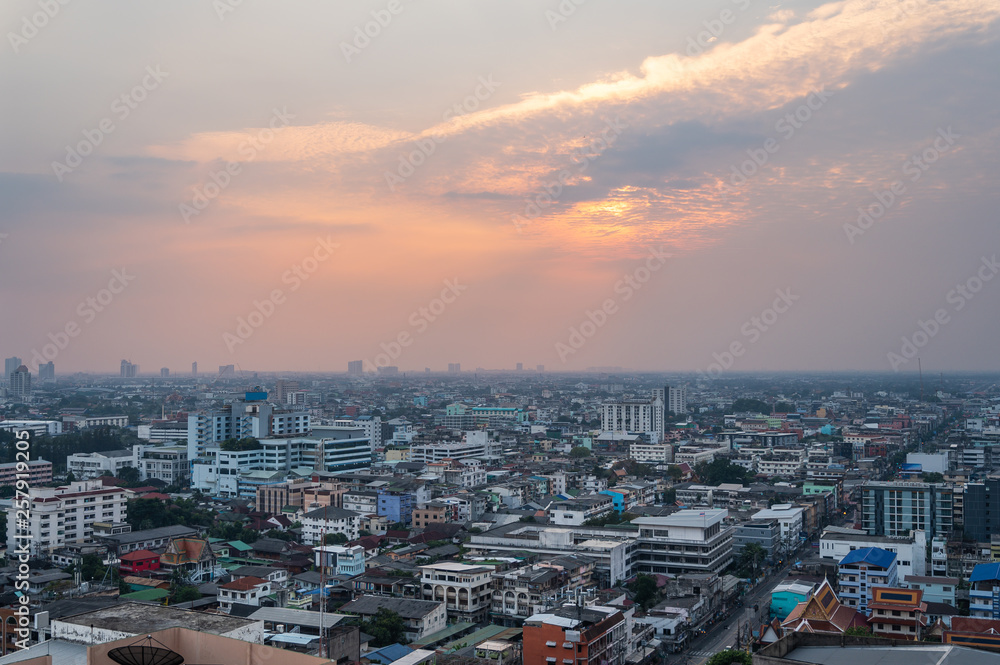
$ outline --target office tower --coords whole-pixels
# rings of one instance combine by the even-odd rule
[[[519,371],[523,371],[523,363],[520,362],[516,364],[516,371],[521,372]]]
[[[363,360],[356,360],[354,361],[348,361],[348,375],[355,376],[359,376],[363,374]]]
[[[165,378],[169,377],[170,371],[169,373],[169,368],[163,367],[165,368],[161,368],[160,373],[161,378]]]
[[[461,372],[461,363],[448,363],[448,373],[457,373]]]
[[[9,376],[9,390],[12,395],[22,397],[26,397],[30,395],[31,391],[31,375],[27,367],[22,364],[15,369]]]
[[[15,357],[6,358],[5,360],[4,379],[7,380],[13,372],[17,370],[23,363],[21,358],[14,356]]]
[[[134,378],[138,374],[139,368],[139,364],[134,364],[127,360],[124,359],[121,361],[120,378]]]
[[[198,373],[198,364],[195,360],[195,362],[192,362],[192,375],[197,375]]]
[[[219,378],[235,378],[235,366],[231,364],[227,365],[219,365]]]
[[[50,361],[38,366],[38,380],[44,382],[55,382],[55,375],[54,362]]]
[[[685,414],[687,410],[686,397],[686,387],[667,387],[667,398],[665,404],[667,410],[679,415]]]

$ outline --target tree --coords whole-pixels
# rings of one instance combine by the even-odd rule
[[[771,413],[771,408],[767,403],[757,399],[739,398],[733,402],[732,410],[737,413],[744,412],[767,414]]]
[[[72,483],[76,481],[75,475],[74,475],[72,471],[68,471],[66,477],[66,482],[68,483]]]
[[[125,486],[137,486],[140,482],[140,477],[139,470],[133,467],[124,467],[118,473],[118,478],[123,482]]]
[[[678,465],[670,465],[667,470],[667,474],[672,480],[677,481],[681,480],[683,476],[683,472]]]
[[[743,665],[753,665],[752,655],[744,651],[726,649],[715,654],[706,662],[706,665],[728,665],[732,664]]]
[[[257,439],[252,437],[246,437],[239,439],[232,438],[224,440],[220,444],[220,449],[224,451],[240,451],[257,450],[263,447]]]
[[[381,606],[371,619],[361,623],[361,630],[374,638],[371,642],[371,646],[382,647],[397,643],[403,643],[403,636],[405,632],[405,622],[399,614]]]
[[[779,402],[774,405],[774,409],[773,409],[775,413],[795,413],[795,406],[787,402]]]
[[[657,589],[656,578],[649,575],[641,574],[629,586],[630,590],[634,593],[634,601],[645,609],[649,609],[655,603],[657,596]]]
[[[922,473],[922,480],[927,483],[943,483],[945,480],[943,474],[935,472]]]
[[[708,463],[703,462],[697,465],[695,470],[698,476],[704,484],[716,486],[724,483],[745,484],[749,478],[749,473],[745,468],[726,459],[720,458]]]
[[[202,595],[196,586],[189,585],[184,585],[177,588],[173,595],[172,602],[175,603],[180,603],[189,602],[201,599]]]
[[[346,535],[342,533],[332,533],[324,535],[324,545],[340,545],[348,542],[348,539]]]
[[[591,450],[585,446],[577,446],[572,448],[570,452],[570,457],[579,459],[587,457],[591,455]]]
[[[852,626],[854,627],[847,628],[844,632],[845,635],[863,637],[872,636],[873,634],[869,627],[865,626]]]
[[[757,543],[749,543],[744,546],[740,553],[738,564],[739,569],[744,575],[752,579],[756,579],[762,563],[767,555],[766,549]]]

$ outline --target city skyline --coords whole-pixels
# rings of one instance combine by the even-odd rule
[[[924,374],[1000,370],[992,345],[1000,296],[996,135],[1000,6],[986,0],[793,2],[768,7],[745,0],[720,0],[683,6],[641,2],[627,12],[609,3],[503,1],[413,4],[399,0],[334,6],[312,1],[274,7],[181,0],[166,10],[151,6],[63,5],[39,27],[35,2],[13,3],[2,12],[9,42],[0,57],[0,84],[12,92],[0,106],[9,128],[0,144],[0,296],[9,315],[0,319],[0,354],[21,357],[37,377],[37,357],[53,362],[58,376],[80,371],[114,374],[122,359],[181,378],[196,359],[206,368],[230,365],[261,371],[346,373],[349,360],[413,371],[543,366],[548,374],[616,366],[642,372],[848,371],[917,373],[919,356]]]

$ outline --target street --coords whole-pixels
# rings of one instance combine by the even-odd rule
[[[769,604],[771,590],[785,579],[791,566],[790,562],[750,593],[742,597],[744,605],[723,621],[713,626],[703,635],[693,640],[684,651],[669,656],[666,660],[667,665],[702,665],[708,658],[731,645],[735,648],[737,628],[744,625],[754,616],[753,605],[758,604],[759,610],[757,616],[767,616],[768,609],[764,605]],[[757,624],[751,624],[756,628]]]

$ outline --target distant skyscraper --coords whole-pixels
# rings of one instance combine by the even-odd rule
[[[348,375],[355,376],[359,376],[363,374],[363,361],[359,360],[353,361],[348,361]]]
[[[523,363],[520,362],[516,364],[516,371],[523,371]]]
[[[275,381],[274,398],[279,404],[284,404],[288,403],[288,398],[289,394],[299,390],[300,386],[299,382],[282,379]]]
[[[26,397],[30,395],[31,391],[31,375],[27,367],[22,364],[16,368],[9,376],[9,390],[12,395],[20,397]]]
[[[9,380],[10,376],[15,370],[22,365],[22,359],[18,357],[5,358],[4,380]]]
[[[50,361],[48,363],[40,364],[38,368],[38,380],[44,382],[55,382],[55,375],[54,362]]]
[[[197,375],[198,373],[198,364],[195,360],[195,362],[192,362],[192,375]]]
[[[120,378],[135,378],[139,371],[139,365],[131,363],[130,361],[124,359],[121,361]]]
[[[164,367],[160,369],[160,374],[161,378],[164,378],[169,377],[170,373],[169,368]]]
[[[395,375],[399,373],[399,369],[398,366],[383,366],[378,368],[378,373],[388,375]]]
[[[448,373],[461,373],[461,363],[448,363]]]
[[[231,364],[227,365],[219,365],[219,378],[235,378],[235,366]]]

